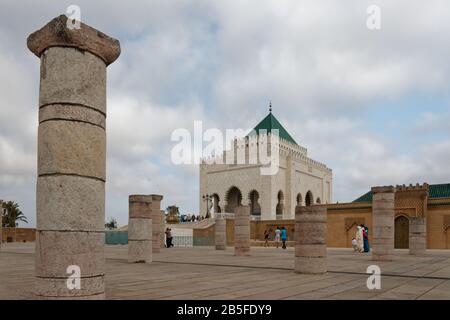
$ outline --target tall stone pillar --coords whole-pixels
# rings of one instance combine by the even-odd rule
[[[3,202],[4,201],[0,200],[0,251],[1,249],[3,236],[2,231],[2,225],[3,209]]]
[[[151,209],[152,229],[152,253],[159,253],[161,247],[160,240],[161,234],[160,236],[161,230],[161,213],[160,204],[163,197],[162,195],[150,195],[152,199]]]
[[[128,236],[128,261],[132,263],[148,263],[152,261],[152,232],[153,228],[152,223],[152,196],[144,195],[129,195],[129,213]]]
[[[160,223],[160,248],[164,248],[165,246],[165,214],[164,210],[161,210],[160,213],[161,218]]]
[[[31,34],[27,40],[27,47],[41,59],[40,78],[38,141],[37,216],[36,259],[35,269],[36,281],[35,291],[38,296],[50,298],[104,298],[104,247],[106,140],[105,124],[106,118],[106,67],[118,58],[120,51],[120,45],[118,41],[82,23],[79,29],[67,29],[67,16],[61,15],[51,21],[41,29]],[[67,284],[68,276],[79,277],[80,285],[75,280],[73,287]]]
[[[250,206],[239,206],[235,208],[235,219],[234,224],[235,234],[234,238],[235,254],[237,256],[250,256]]]
[[[420,255],[425,254],[426,250],[426,219],[422,217],[409,217],[409,254],[414,255]]]
[[[226,220],[219,212],[217,215],[216,213],[215,224],[215,249],[218,250],[226,250],[227,243],[226,242]]]
[[[327,272],[327,253],[326,246],[327,224],[327,208],[324,206],[320,206],[296,206],[295,225],[295,261],[294,270],[296,273],[309,274],[318,274]]]
[[[395,208],[395,188],[391,185],[386,187],[373,187],[372,190],[373,195],[372,206],[372,224],[373,228],[372,239],[372,260],[391,261],[393,257],[394,245]]]

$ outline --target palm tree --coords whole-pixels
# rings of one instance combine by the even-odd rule
[[[7,210],[6,211],[3,216],[2,219],[2,223],[3,227],[9,227],[14,228],[16,227],[18,223],[16,222],[20,221],[23,222],[28,223],[26,216],[23,213],[20,209],[18,203],[17,203],[13,201],[3,202],[3,208]]]

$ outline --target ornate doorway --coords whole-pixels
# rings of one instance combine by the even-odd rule
[[[409,248],[409,219],[404,216],[398,216],[395,220],[395,226],[394,237],[395,241],[394,243],[394,247],[400,249],[404,249]]]

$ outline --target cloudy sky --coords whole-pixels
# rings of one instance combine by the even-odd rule
[[[2,0],[0,6],[0,199],[17,201],[31,222],[27,226],[35,226],[36,149],[39,77],[39,61],[26,47],[26,37],[73,4],[80,6],[82,21],[120,40],[122,51],[120,58],[108,68],[108,140],[106,217],[116,217],[121,225],[127,223],[129,193],[164,194],[163,208],[172,204],[178,205],[183,213],[198,212],[198,171],[196,166],[176,166],[170,161],[171,133],[178,128],[193,130],[194,120],[202,120],[204,128],[239,128],[250,129],[267,114],[269,100],[273,102],[274,113],[296,140],[308,149],[311,157],[327,164],[334,172],[334,201],[351,201],[374,185],[413,183],[419,182],[440,183],[450,182],[450,40],[450,3],[446,1],[376,1],[276,0],[208,1],[204,0],[96,1],[49,1]],[[381,8],[381,30],[369,30],[366,25],[367,9],[373,3]]]

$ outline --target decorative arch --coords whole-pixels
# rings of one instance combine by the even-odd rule
[[[250,206],[250,214],[253,215],[261,215],[261,207],[258,201],[259,199],[259,194],[257,190],[253,190],[249,193],[248,198]]]
[[[236,207],[237,207],[242,205],[242,194],[240,190],[240,189],[235,186],[232,186],[228,191],[226,194],[226,209],[225,207],[226,212],[230,213],[234,213]]]
[[[212,195],[212,200],[213,204],[212,209],[213,207],[213,213],[221,213],[220,200],[219,194],[215,193],[213,194]]]
[[[309,191],[306,193],[305,200],[305,204],[306,206],[310,206],[314,204],[313,195],[311,191]]]
[[[394,232],[394,247],[397,248],[402,248],[404,249],[409,248],[409,219],[406,215],[400,214],[395,217]]]
[[[303,201],[303,199],[301,193],[298,193],[296,198],[297,206],[301,206]]]
[[[276,215],[283,215],[284,209],[284,195],[282,191],[280,190],[277,195],[278,203],[277,201],[276,211]]]

